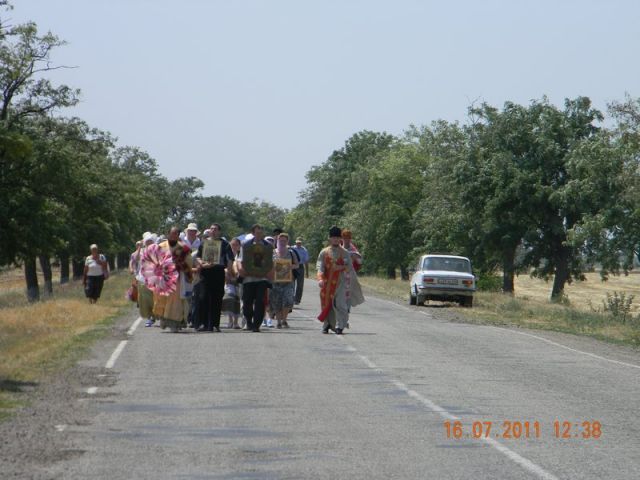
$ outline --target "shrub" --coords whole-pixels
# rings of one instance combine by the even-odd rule
[[[476,284],[477,289],[481,291],[500,292],[502,288],[502,277],[491,274],[484,274],[480,273],[478,277]]]
[[[634,299],[634,295],[627,295],[623,292],[619,293],[615,290],[612,295],[607,292],[605,301],[603,299],[603,310],[617,320],[626,323],[627,318],[631,318],[631,307]]]

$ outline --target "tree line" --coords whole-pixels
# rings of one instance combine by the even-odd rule
[[[593,107],[588,97],[568,98],[560,108],[544,97],[524,105],[507,102],[500,109],[485,103],[470,107],[466,123],[438,121],[425,126],[409,126],[402,135],[365,131],[354,134],[322,164],[307,172],[307,186],[300,196],[300,203],[287,216],[288,223],[306,237],[309,248],[316,251],[325,242],[327,226],[334,223],[354,230],[354,240],[366,258],[366,272],[388,274],[391,278],[399,268],[404,279],[420,253],[433,252],[458,254],[470,257],[481,278],[502,274],[502,291],[513,293],[515,274],[526,272],[545,279],[552,279],[551,299],[561,299],[567,282],[584,279],[584,273],[597,266],[604,278],[630,270],[640,241],[640,101],[627,96],[623,101],[609,104],[606,115]]]
[[[157,162],[145,151],[135,146],[120,146],[110,133],[92,127],[80,118],[64,118],[57,113],[78,103],[81,91],[65,85],[54,85],[49,77],[54,70],[67,67],[53,65],[52,52],[65,43],[52,33],[40,34],[34,22],[10,26],[0,17],[0,90],[2,94],[0,116],[0,266],[20,265],[24,267],[28,298],[36,301],[40,296],[37,271],[38,262],[44,275],[45,293],[53,294],[52,261],[60,263],[60,284],[81,277],[89,245],[96,242],[107,255],[113,268],[127,266],[130,253],[144,231],[163,233],[172,225],[184,227],[191,221],[205,226],[218,221],[229,236],[246,232],[253,223],[259,222],[269,226],[282,226],[287,211],[260,199],[244,202],[225,196],[202,196],[204,183],[193,175],[170,181],[159,173]],[[11,7],[7,1],[0,1],[0,9],[6,13]]]
[[[470,106],[466,123],[439,120],[423,126],[410,126],[400,135],[367,131],[355,133],[323,163],[308,170],[298,206],[289,211],[264,201],[243,202],[226,196],[203,196],[204,183],[193,175],[170,181],[159,172],[157,163],[146,151],[134,146],[120,146],[110,133],[92,127],[78,117],[65,118],[57,113],[78,103],[81,90],[64,85],[54,85],[48,77],[57,69],[50,54],[65,43],[52,33],[40,34],[34,22],[12,26],[0,18],[0,266],[23,265],[29,299],[40,296],[36,266],[39,261],[45,278],[45,292],[52,293],[51,258],[60,263],[60,283],[80,276],[89,244],[98,243],[114,266],[125,266],[132,247],[143,231],[164,232],[171,225],[220,223],[229,236],[247,231],[252,223],[285,228],[293,235],[302,235],[313,256],[325,244],[328,227],[335,224],[354,230],[354,238],[365,257],[366,271],[394,276],[397,268],[405,279],[419,254],[426,252],[454,253],[469,256],[482,279],[501,273],[503,292],[513,293],[515,275],[526,272],[552,281],[551,298],[561,298],[566,285],[597,265],[604,277],[631,269],[640,239],[640,100],[628,97],[608,105],[606,114],[595,109],[587,97],[568,98],[560,108],[544,97],[523,106],[509,101],[500,108],[484,104]],[[0,0],[0,12],[12,8],[6,0]]]

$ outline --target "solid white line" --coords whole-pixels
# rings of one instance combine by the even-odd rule
[[[110,369],[114,367],[116,361],[121,353],[128,342],[127,340],[122,340],[118,345],[107,362],[105,366],[105,368]]]
[[[87,389],[87,394],[93,395],[97,393],[98,387],[91,387]]]
[[[487,325],[488,327],[505,331],[534,338],[555,346],[577,353],[589,356],[598,359],[612,363],[634,368],[640,369],[640,365],[632,364],[616,360],[611,359],[587,352],[575,349],[559,343],[546,339],[546,338],[523,332],[514,331],[509,329],[503,328]]]
[[[138,317],[137,319],[132,325],[127,332],[127,335],[131,336],[131,334],[132,336],[139,325],[143,320],[142,317]]]
[[[482,438],[486,443],[526,470],[544,480],[559,480],[555,476],[529,460],[492,438]],[[415,391],[409,388],[402,382],[395,380],[390,381],[399,389],[405,392],[407,395],[421,403],[433,412],[437,413],[443,418],[449,420],[459,420],[459,417],[452,414],[442,407]],[[380,372],[383,371],[364,355],[358,354],[358,356],[366,366]],[[343,342],[345,337],[338,336]],[[357,351],[352,346],[352,351]]]
[[[558,478],[541,467],[506,447],[494,439],[489,437],[482,437],[482,440],[502,453],[510,459],[521,466],[525,469],[545,480],[558,480]]]
[[[530,337],[540,340],[552,345],[577,353],[612,363],[629,367],[640,369],[640,365],[633,364],[611,359],[587,352],[575,349],[551,340],[531,334],[523,332],[519,332],[511,329],[493,326],[491,325],[483,325],[483,326]],[[376,300],[391,304],[397,307],[407,310],[415,312],[433,319],[432,314],[409,308],[391,301],[376,298]]]

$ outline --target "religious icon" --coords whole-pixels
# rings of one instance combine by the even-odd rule
[[[284,283],[293,281],[292,270],[292,262],[290,258],[284,259],[279,258],[274,260],[275,266],[275,270],[274,283]]]
[[[242,261],[244,269],[247,273],[248,276],[257,277],[266,277],[273,267],[273,247],[270,245],[266,245],[259,243],[250,243],[252,244],[242,246]]]
[[[221,250],[221,240],[218,240],[209,238],[203,240],[202,245],[202,256],[201,258],[203,263],[212,264],[218,264],[220,260]]]

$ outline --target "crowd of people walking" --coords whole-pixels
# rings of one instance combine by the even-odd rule
[[[289,329],[289,315],[302,300],[305,280],[309,278],[309,253],[303,245],[303,239],[298,237],[292,245],[288,234],[276,228],[271,236],[266,236],[262,225],[253,225],[249,233],[228,240],[223,234],[221,226],[215,223],[201,233],[195,223],[191,223],[183,230],[173,226],[164,237],[146,231],[131,255],[129,268],[137,292],[136,299],[141,317],[145,319],[147,327],[157,325],[174,333],[189,327],[198,332],[221,332],[221,317],[227,317],[226,328],[259,332],[261,328]],[[323,322],[322,332],[341,334],[349,327],[349,310],[364,301],[356,273],[362,264],[362,256],[351,240],[351,232],[333,226],[329,232],[329,245],[320,252],[316,265],[316,274],[321,293],[321,310],[318,319]]]

